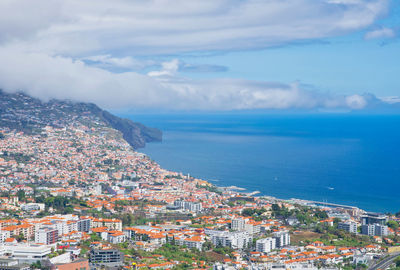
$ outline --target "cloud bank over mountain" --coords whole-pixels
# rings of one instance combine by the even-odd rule
[[[23,91],[33,96],[45,99],[55,98],[94,102],[106,108],[150,108],[210,110],[314,108],[336,108],[361,109],[368,106],[368,99],[358,94],[345,96],[322,92],[296,82],[290,83],[268,82],[229,78],[195,79],[183,77],[181,72],[225,72],[227,67],[216,65],[196,65],[176,59],[164,62],[152,58],[160,55],[199,52],[243,50],[265,48],[341,35],[368,27],[387,12],[388,0],[336,0],[314,1],[310,0],[228,1],[224,0],[208,1],[136,1],[116,0],[111,4],[105,0],[78,1],[40,0],[34,2],[27,0],[5,0],[0,3],[0,87],[7,91]],[[368,38],[373,38],[380,33],[371,33]],[[147,60],[138,60],[144,55]]]
[[[300,108],[306,109],[319,108],[339,108],[360,109],[366,106],[367,102],[363,96],[357,95],[345,96],[323,93],[297,83],[288,84],[269,82],[260,82],[226,78],[203,80],[197,80],[180,77],[177,72],[178,66],[178,61],[166,62],[162,70],[144,75],[133,72],[115,73],[96,67],[88,66],[84,62],[62,57],[52,57],[42,54],[28,54],[1,50],[0,58],[11,64],[0,66],[0,81],[4,90],[9,91],[21,90],[33,96],[46,100],[53,98],[61,99],[65,98],[78,101],[93,102],[107,108],[132,107],[141,108],[189,110],[226,110],[249,109],[277,109]]]

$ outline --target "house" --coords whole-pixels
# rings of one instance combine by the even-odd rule
[[[125,242],[126,238],[125,234],[123,232],[119,231],[109,231],[108,234],[108,238],[107,240],[111,243],[116,244],[120,243]]]

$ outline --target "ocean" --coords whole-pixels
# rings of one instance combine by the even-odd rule
[[[258,191],[262,194],[285,199],[296,198],[357,206],[365,210],[383,212],[400,212],[400,115],[379,115],[325,114],[303,115],[245,114],[139,114],[128,116],[133,120],[152,127],[157,127],[163,131],[163,142],[147,144],[145,148],[137,150],[148,155],[164,168],[207,180],[219,186],[229,186],[233,185],[244,188],[248,191]]]

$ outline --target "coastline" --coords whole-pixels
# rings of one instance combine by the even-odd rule
[[[206,183],[211,186],[215,187],[221,191],[231,191],[246,197],[258,197],[267,199],[273,202],[289,202],[297,204],[304,205],[312,207],[316,207],[343,208],[352,209],[356,211],[360,211],[365,213],[371,211],[367,211],[357,206],[351,205],[347,205],[336,203],[331,203],[313,200],[308,199],[304,199],[294,198],[286,199],[275,197],[270,195],[262,194],[262,192],[257,190],[253,191],[248,191],[248,189],[244,187],[239,187],[234,185],[228,186],[221,186],[211,183],[210,180],[206,180],[196,177],[188,176],[194,180],[201,181]],[[181,172],[177,172],[164,168],[159,164],[155,161],[160,167],[168,171],[180,174],[184,174]],[[145,155],[151,158],[148,154],[138,151],[137,152]]]
[[[297,124],[299,119],[265,116],[265,118],[232,116],[223,117],[205,116],[195,118],[190,122],[191,116],[179,117],[155,115],[136,119],[150,126],[159,127],[163,132],[164,138],[162,143],[151,143],[139,151],[146,153],[165,169],[192,175],[198,178],[204,179],[217,186],[229,187],[233,185],[239,187],[246,188],[246,192],[260,191],[262,195],[269,195],[287,200],[292,198],[356,206],[367,211],[397,213],[400,209],[400,199],[395,192],[400,186],[398,179],[400,175],[396,160],[399,154],[400,148],[392,147],[394,142],[399,142],[400,128],[385,128],[386,132],[391,131],[391,135],[386,141],[378,140],[379,136],[383,131],[371,132],[367,125],[377,125],[381,122],[387,122],[393,127],[397,120],[378,117],[357,119],[345,119],[340,116],[328,118],[321,116],[315,119],[301,119],[302,123],[301,128]],[[327,134],[326,129],[330,130],[337,127],[338,122],[343,124],[343,131]],[[243,120],[243,124],[237,124],[239,120]],[[300,129],[304,133],[295,133]],[[377,181],[381,184],[376,186]]]

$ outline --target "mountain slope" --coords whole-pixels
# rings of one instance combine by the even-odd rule
[[[60,100],[52,100],[45,102],[22,93],[6,93],[0,89],[0,127],[18,130],[27,133],[40,133],[43,127],[48,126],[61,128],[69,125],[76,121],[83,123],[88,126],[94,126],[99,121],[121,132],[125,140],[135,149],[144,147],[147,142],[158,141],[162,141],[162,132],[154,128],[150,128],[135,122],[115,116],[108,112],[91,103],[85,103]]]

